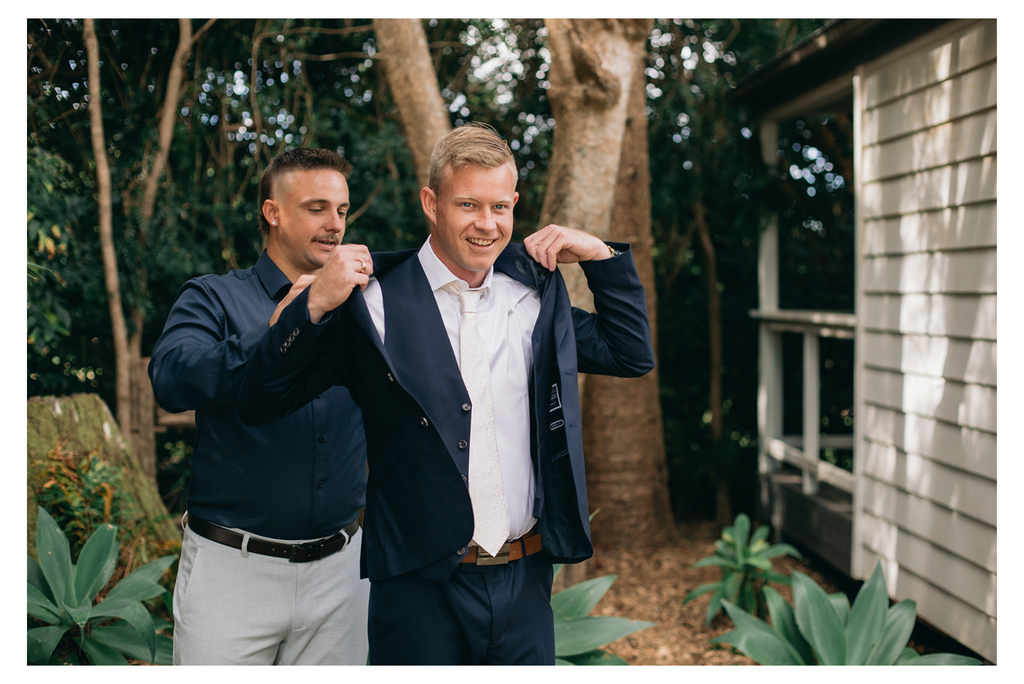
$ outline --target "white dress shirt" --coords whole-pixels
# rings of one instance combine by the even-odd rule
[[[537,521],[532,515],[535,483],[530,447],[530,415],[529,380],[533,365],[532,334],[540,311],[540,299],[537,291],[501,273],[495,273],[493,267],[487,273],[480,289],[485,291],[478,304],[477,325],[489,354],[496,435],[509,524],[509,539],[516,539],[530,530]],[[456,360],[460,362],[460,308],[458,296],[443,289],[449,283],[458,280],[434,253],[429,236],[417,255],[432,290]],[[372,278],[363,293],[370,315],[382,342],[385,338],[383,293],[377,280]]]

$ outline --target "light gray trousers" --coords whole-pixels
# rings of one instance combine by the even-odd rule
[[[247,553],[201,537],[186,527],[174,594],[173,664],[178,665],[248,664],[283,665],[366,665],[368,651],[367,622],[369,580],[359,578],[361,528],[343,550],[321,560],[304,563],[290,563],[287,559]]]

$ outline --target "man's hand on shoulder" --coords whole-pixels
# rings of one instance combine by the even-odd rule
[[[327,261],[317,274],[310,287],[308,306],[310,320],[314,323],[319,323],[323,316],[344,303],[355,288],[365,289],[373,270],[372,258],[366,245],[346,244],[334,247]]]
[[[554,270],[559,263],[600,260],[610,258],[611,252],[606,244],[594,235],[578,230],[551,224],[524,239],[524,246],[531,257],[550,271]]]

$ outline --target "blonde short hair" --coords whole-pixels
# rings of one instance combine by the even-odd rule
[[[443,137],[436,145],[432,153],[429,174],[429,187],[438,194],[442,177],[446,168],[457,169],[470,164],[489,169],[511,164],[518,180],[518,173],[513,155],[507,144],[490,125],[474,122],[455,129]]]

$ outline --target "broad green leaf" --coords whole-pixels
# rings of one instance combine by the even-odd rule
[[[58,607],[62,609],[69,603],[73,605],[79,603],[69,594],[74,592],[71,584],[72,566],[67,538],[52,518],[43,508],[39,506],[37,520],[36,543],[40,566]]]
[[[769,526],[765,525],[761,525],[755,530],[751,536],[750,543],[751,548],[755,547],[759,542],[761,543],[765,542],[770,531]]]
[[[27,584],[27,613],[31,616],[51,624],[62,622],[64,617],[60,609],[52,603],[48,597],[44,596],[42,592],[32,584]]]
[[[555,564],[552,566],[553,570],[553,580],[558,575],[561,570],[563,566],[563,564]]]
[[[585,616],[594,608],[616,579],[616,575],[608,575],[581,582],[554,595],[551,599],[551,606],[555,618],[575,618]]]
[[[713,621],[721,609],[722,600],[725,596],[725,587],[723,583],[719,583],[709,602],[705,615],[705,624],[710,625]]]
[[[846,636],[842,618],[833,603],[821,588],[810,577],[794,570],[793,581],[794,612],[797,624],[801,633],[810,644],[816,653],[821,665],[840,665],[846,662]]]
[[[888,597],[885,579],[881,564],[879,561],[872,574],[859,590],[849,614],[846,630],[847,636],[847,663],[851,665],[862,665],[867,663],[881,637],[885,625],[888,606]]]
[[[718,566],[732,569],[738,571],[742,568],[740,564],[730,559],[717,556],[708,556],[694,563],[693,567],[697,567]]]
[[[796,665],[805,664],[797,651],[766,623],[744,612],[727,600],[722,604],[737,628],[711,640],[712,643],[725,643],[733,646],[762,665]]]
[[[75,594],[80,600],[92,600],[108,581],[114,572],[119,551],[117,539],[117,528],[110,524],[102,524],[92,533],[79,554],[75,569],[75,578],[74,582]]]
[[[815,659],[811,647],[800,633],[797,627],[792,607],[787,603],[779,593],[770,587],[764,587],[764,593],[773,629],[779,634],[781,638],[791,644],[805,663],[814,663]]]
[[[746,564],[764,571],[768,571],[772,570],[772,564],[769,559],[757,556],[751,555],[746,557]]]
[[[109,626],[99,627],[92,630],[91,636],[97,641],[113,648],[130,658],[160,665],[172,665],[172,641],[169,637],[162,635],[156,635],[156,654],[154,658],[150,656],[149,646],[140,634],[130,625],[123,623],[116,623]]]
[[[790,577],[773,571],[770,571],[765,573],[766,580],[781,584],[787,586],[791,586],[791,581]]]
[[[982,665],[981,661],[968,657],[955,654],[945,653],[932,653],[897,664],[904,665],[928,665],[951,666],[976,665]]]
[[[567,660],[556,657],[555,662],[555,666],[572,666],[575,664]]]
[[[734,522],[734,545],[737,562],[741,564],[745,562],[745,550],[749,534],[750,524],[749,518],[744,514],[740,513],[736,518]]]
[[[848,597],[843,592],[838,592],[833,594],[829,594],[828,597],[833,604],[840,616],[845,630],[850,611],[850,605]]]
[[[892,606],[888,609],[884,628],[869,664],[874,665],[892,665],[901,654],[909,639],[916,621],[916,602],[909,600],[904,600]]]
[[[115,649],[99,642],[87,636],[75,639],[80,648],[84,651],[90,662],[94,665],[128,665],[127,660]]]
[[[145,639],[150,649],[150,658],[154,657],[156,645],[155,634],[152,616],[143,604],[137,601],[131,601],[123,599],[106,599],[92,609],[92,619],[110,617],[123,619],[138,631]]]
[[[66,610],[71,620],[76,624],[83,627],[89,619],[92,611],[92,601],[86,598],[75,607],[67,606]]]
[[[64,626],[49,626],[27,630],[27,662],[31,665],[44,665],[48,662],[53,651],[68,627]]]
[[[650,622],[630,620],[622,617],[586,616],[569,620],[556,620],[554,624],[555,638],[555,653],[557,657],[576,655],[592,650],[640,630],[655,625]]]
[[[681,605],[685,605],[696,598],[706,593],[713,591],[719,587],[720,582],[710,582],[697,587],[688,593]]]
[[[794,547],[788,544],[775,544],[759,554],[763,558],[771,558],[783,555],[789,555],[799,559],[803,558],[799,551]]]
[[[629,665],[628,663],[616,656],[600,649],[596,649],[582,654],[567,657],[566,660],[574,665],[581,666]]]
[[[29,584],[35,587],[52,603],[56,604],[55,600],[41,568],[34,558],[27,556],[28,561],[27,566],[27,580]]]
[[[158,584],[166,570],[173,564],[177,557],[173,555],[167,555],[151,562],[137,569],[121,579],[107,595],[106,599],[119,598],[144,601],[160,595],[167,590]]]

